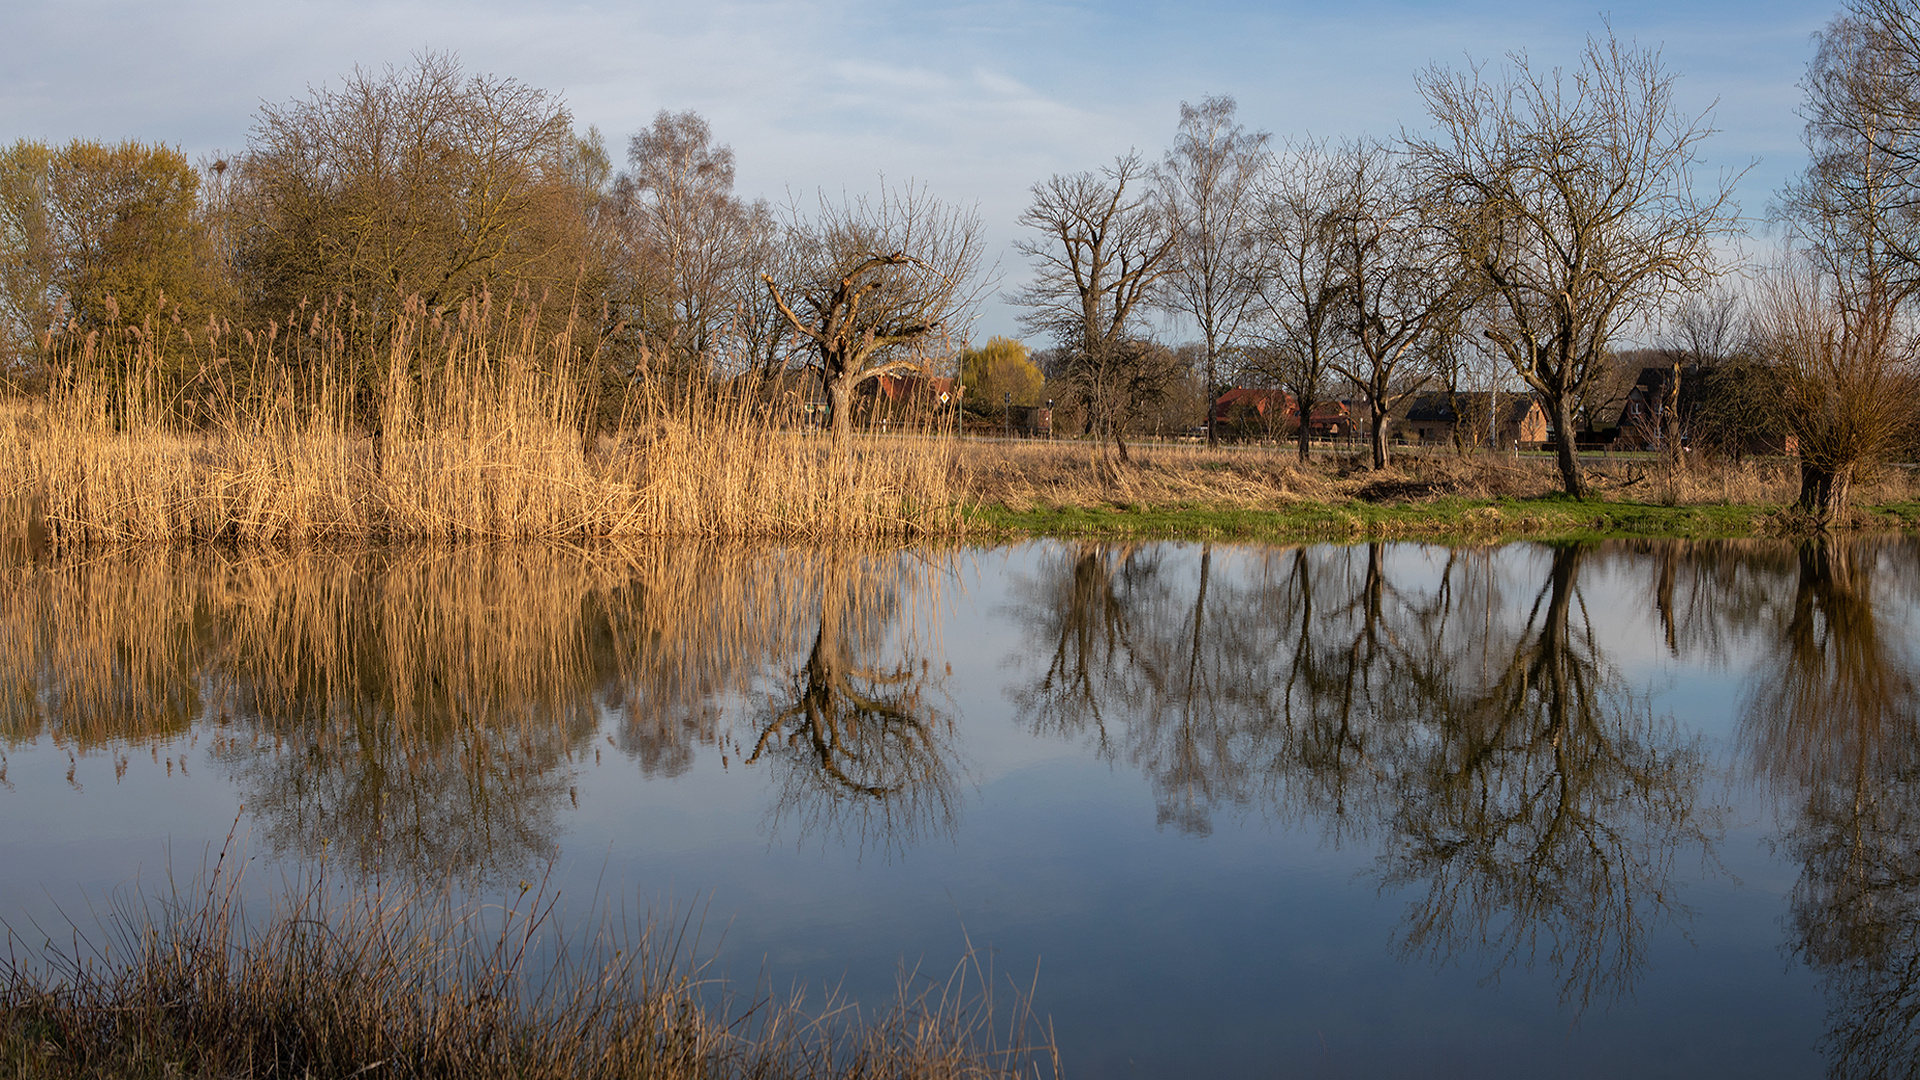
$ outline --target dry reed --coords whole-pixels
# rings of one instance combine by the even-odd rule
[[[96,930],[71,929],[68,945],[8,931],[8,954],[0,960],[0,1072],[20,1076],[283,1078],[380,1076],[410,1078],[766,1077],[971,1078],[1059,1075],[1050,1039],[1017,986],[1009,1009],[993,971],[970,953],[945,980],[903,972],[894,1002],[865,1014],[850,1002],[740,993],[711,975],[690,919],[635,927],[604,912],[586,919],[587,934],[568,934],[557,915],[558,894],[525,882],[496,905],[454,900],[450,895],[340,890],[321,879],[285,886],[271,897],[270,915],[249,919],[231,850],[202,881],[158,895],[123,898]]]
[[[0,500],[16,507],[8,529],[58,545],[128,542],[293,542],[401,538],[573,538],[652,535],[805,538],[893,537],[957,531],[961,494],[952,483],[953,440],[932,429],[887,437],[855,436],[849,444],[783,421],[782,411],[748,393],[701,384],[668,395],[644,377],[613,383],[566,333],[541,341],[538,310],[474,306],[446,320],[415,305],[401,318],[385,356],[348,355],[341,336],[315,318],[307,330],[236,338],[213,327],[199,338],[175,328],[192,348],[157,348],[152,326],[53,344],[48,390],[0,409]]]

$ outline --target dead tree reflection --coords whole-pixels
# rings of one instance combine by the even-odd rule
[[[1830,1009],[1825,1045],[1834,1077],[1913,1076],[1920,1058],[1920,665],[1904,632],[1884,619],[1879,610],[1894,589],[1910,589],[1920,545],[1910,538],[1893,541],[1818,538],[1800,544],[1791,606],[1785,610],[1761,659],[1742,715],[1743,730],[1756,770],[1797,812],[1784,844],[1803,865],[1791,897],[1791,947],[1824,980]]]
[[[916,628],[902,625],[903,595],[910,575],[896,554],[858,561],[837,558],[820,565],[817,589],[819,611],[812,647],[791,680],[791,698],[770,705],[745,761],[750,766],[769,758],[781,776],[774,820],[794,822],[799,835],[854,841],[862,847],[897,853],[929,835],[951,835],[957,820],[952,718],[936,706],[941,680],[918,652]]]

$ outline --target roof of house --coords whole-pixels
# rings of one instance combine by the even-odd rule
[[[1455,423],[1459,421],[1455,409],[1456,403],[1484,413],[1494,393],[1486,391],[1468,391],[1452,394],[1441,392],[1418,394],[1407,400],[1399,410],[1404,422]],[[1531,394],[1509,392],[1500,394],[1498,404],[1501,422],[1513,425],[1524,419],[1527,413],[1537,406],[1537,399]]]

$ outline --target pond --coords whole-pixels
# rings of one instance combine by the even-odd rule
[[[842,550],[709,546],[384,548],[288,553],[140,550],[21,560],[0,567],[0,916],[24,940],[129,888],[195,872],[227,848],[248,860],[250,887],[321,864],[355,882],[443,882],[502,895],[536,880],[581,904],[690,922],[717,970],[743,983],[835,988],[857,1001],[890,997],[902,968],[944,972],[970,949],[1036,998],[1072,1076],[1849,1076],[1910,1069],[1920,1045],[1920,545],[1911,537],[1826,541],[1622,542],[1560,546],[1073,544]]]

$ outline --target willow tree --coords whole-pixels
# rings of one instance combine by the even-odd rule
[[[1903,447],[1915,424],[1914,401],[1920,390],[1920,346],[1905,318],[1882,294],[1850,295],[1843,282],[1804,259],[1800,264],[1772,275],[1765,283],[1754,317],[1754,335],[1773,390],[1780,427],[1796,439],[1801,475],[1797,506],[1824,525],[1847,517],[1853,485],[1862,474]]]
[[[1417,80],[1435,126],[1433,135],[1409,140],[1413,167],[1468,274],[1492,301],[1479,328],[1545,403],[1556,432],[1559,470],[1567,494],[1586,495],[1573,440],[1573,405],[1600,370],[1621,327],[1655,315],[1671,298],[1704,287],[1717,273],[1712,241],[1740,229],[1731,197],[1734,174],[1697,191],[1693,180],[1701,143],[1713,130],[1707,117],[1684,113],[1674,95],[1674,78],[1655,51],[1624,45],[1610,34],[1590,40],[1576,69],[1537,72],[1524,55],[1511,56],[1504,78],[1492,78],[1478,65],[1459,72],[1434,67]]]
[[[1808,167],[1784,192],[1779,211],[1801,243],[1797,264],[1775,277],[1759,317],[1768,367],[1783,385],[1781,422],[1800,442],[1800,507],[1823,521],[1846,515],[1853,479],[1899,447],[1914,422],[1911,396],[1920,385],[1910,310],[1920,290],[1920,92],[1920,16],[1901,4],[1865,1],[1838,16],[1826,28],[1806,79]]]
[[[949,331],[958,330],[977,300],[976,276],[983,248],[979,219],[972,210],[941,203],[922,187],[908,188],[834,203],[823,199],[816,220],[792,224],[798,252],[788,281],[764,271],[761,277],[778,312],[802,342],[827,397],[832,430],[837,440],[850,434],[852,394],[862,383],[886,375],[927,370],[929,350],[944,347]]]

